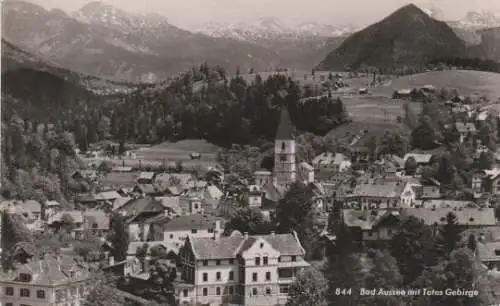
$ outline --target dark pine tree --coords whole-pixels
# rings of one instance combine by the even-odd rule
[[[437,237],[436,242],[437,249],[440,254],[446,258],[455,250],[459,248],[461,243],[461,235],[462,231],[458,224],[457,217],[452,211],[446,215],[446,223],[440,227],[439,233]]]
[[[126,259],[128,249],[129,241],[129,234],[123,217],[119,215],[114,215],[111,219],[110,225],[111,229],[111,235],[110,240],[113,249],[112,254],[116,261],[122,261]]]

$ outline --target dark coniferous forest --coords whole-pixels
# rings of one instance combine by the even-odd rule
[[[274,138],[280,111],[284,107],[290,111],[292,118],[298,129],[319,134],[324,134],[347,119],[343,104],[339,99],[323,98],[306,103],[299,103],[302,93],[299,84],[283,75],[272,76],[265,80],[258,76],[251,83],[238,76],[230,78],[222,68],[209,68],[206,64],[193,69],[164,88],[145,85],[131,95],[101,97],[91,93],[54,75],[34,70],[9,72],[4,92],[8,96],[3,118],[12,118],[15,114],[23,119],[30,118],[31,126],[35,127],[40,123],[54,123],[56,130],[73,132],[78,147],[84,150],[92,143],[103,140],[155,144],[166,140],[173,141],[189,138],[201,138],[222,146],[229,146],[233,144],[254,144]],[[35,91],[28,91],[27,88],[39,88]],[[29,92],[36,92],[37,96],[31,96]],[[15,78],[23,76],[23,81]]]

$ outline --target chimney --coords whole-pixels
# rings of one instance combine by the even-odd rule
[[[244,239],[248,239],[248,235],[249,237],[248,232],[244,232],[244,237],[243,235]]]

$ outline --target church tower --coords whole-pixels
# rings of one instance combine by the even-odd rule
[[[287,188],[292,183],[296,181],[296,148],[294,127],[290,119],[289,113],[286,109],[282,109],[281,116],[275,140],[275,146],[274,150],[275,156],[273,173],[276,185],[281,188]]]

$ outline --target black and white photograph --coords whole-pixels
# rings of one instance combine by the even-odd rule
[[[1,0],[0,305],[1,306],[500,306],[500,0]]]

